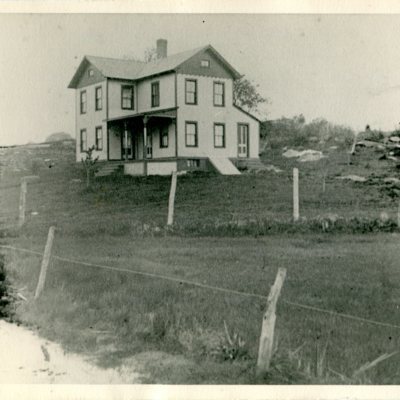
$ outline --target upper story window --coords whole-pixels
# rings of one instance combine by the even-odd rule
[[[86,90],[84,90],[80,92],[80,112],[81,114],[85,114],[87,111],[87,95]]]
[[[224,148],[225,146],[225,125],[221,123],[215,123],[214,126],[214,147],[217,148]]]
[[[131,85],[122,85],[121,88],[121,108],[130,110],[134,109],[134,87]]]
[[[208,68],[210,67],[210,61],[208,60],[201,60],[201,67]]]
[[[198,147],[198,143],[197,122],[195,122],[187,121],[185,125],[185,143],[187,147]]]
[[[160,104],[160,93],[159,82],[153,82],[151,85],[151,107],[158,107]]]
[[[95,128],[95,148],[97,151],[101,151],[103,148],[103,134],[102,127],[100,126]]]
[[[94,70],[93,69],[89,69],[88,71],[88,75],[89,77],[93,77],[94,75]]]
[[[80,132],[80,152],[85,152],[87,149],[87,133],[86,129],[81,129]]]
[[[100,86],[95,88],[95,110],[101,110],[102,108],[102,87]]]
[[[214,106],[225,106],[225,84],[222,82],[214,82],[213,96],[214,100]]]
[[[197,81],[192,79],[186,79],[185,82],[185,103],[188,104],[196,105],[197,103]]]

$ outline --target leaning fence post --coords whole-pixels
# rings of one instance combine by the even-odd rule
[[[27,186],[27,182],[25,178],[22,178],[21,181],[20,197],[19,206],[19,215],[18,226],[21,227],[24,225],[25,221],[25,216],[26,200]]]
[[[44,255],[42,261],[40,273],[38,282],[34,298],[37,299],[40,295],[43,290],[45,283],[47,271],[51,255],[52,245],[53,243],[55,227],[53,226],[49,229]]]
[[[297,168],[293,168],[293,220],[298,222],[299,218],[299,172]]]
[[[286,276],[286,268],[279,268],[275,281],[270,291],[267,301],[267,309],[263,317],[258,356],[257,365],[257,376],[260,376],[268,371],[273,351],[274,332],[276,316],[275,311],[279,295]]]
[[[178,172],[174,171],[172,172],[171,185],[169,199],[168,210],[168,214],[167,225],[170,226],[173,224],[174,214],[174,206],[176,189],[177,181],[177,173]]]

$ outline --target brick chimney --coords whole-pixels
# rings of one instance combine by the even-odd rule
[[[167,40],[165,39],[158,39],[156,43],[157,45],[157,57],[158,59],[167,57]]]

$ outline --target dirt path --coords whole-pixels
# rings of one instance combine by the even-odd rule
[[[118,370],[110,369],[101,369],[91,364],[81,356],[70,353],[65,353],[59,345],[43,339],[28,329],[0,320],[0,384],[18,384],[22,383],[31,384],[49,384],[53,383],[62,384],[127,384],[140,383],[139,374],[126,368],[122,368]]]

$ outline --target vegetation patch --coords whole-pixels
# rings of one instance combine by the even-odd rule
[[[8,319],[6,320],[12,319],[12,298],[9,292],[9,286],[8,288],[9,283],[6,276],[5,259],[4,254],[0,253],[0,319]]]
[[[19,253],[10,264],[10,278],[27,288],[29,302],[20,302],[17,315],[24,323],[38,327],[42,335],[62,343],[65,348],[96,357],[101,366],[120,366],[132,359],[151,357],[147,372],[152,371],[148,382],[179,383],[356,383],[398,383],[398,357],[394,356],[354,377],[359,368],[386,353],[390,354],[396,350],[400,342],[399,330],[349,320],[295,307],[285,302],[291,301],[341,313],[350,314],[397,325],[396,301],[399,297],[398,248],[397,235],[379,233],[375,235],[329,235],[313,234],[273,235],[262,238],[207,238],[153,237],[137,238],[103,235],[81,238],[64,235],[55,240],[55,253],[62,257],[176,278],[177,282],[74,264],[54,258],[50,266],[45,289],[38,301],[32,301],[40,266],[40,257]],[[254,379],[262,317],[266,306],[266,300],[191,286],[178,280],[187,280],[248,293],[267,295],[279,267],[287,268],[288,273],[278,305],[275,349],[270,372],[258,380]],[[154,356],[177,365],[174,373],[156,367]],[[32,238],[20,236],[18,246],[27,247]]]

